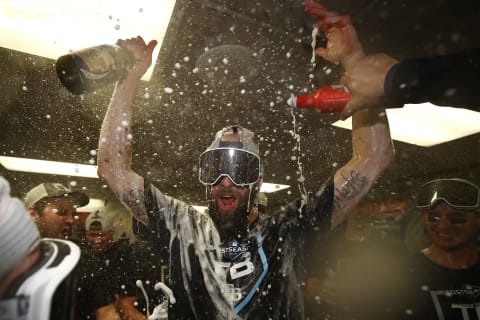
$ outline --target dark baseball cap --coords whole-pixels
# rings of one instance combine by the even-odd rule
[[[26,195],[24,201],[27,208],[31,208],[40,200],[46,198],[58,197],[65,196],[70,196],[75,200],[75,204],[79,207],[87,205],[89,202],[89,197],[85,194],[77,191],[73,191],[69,188],[60,183],[42,183],[31,189]]]

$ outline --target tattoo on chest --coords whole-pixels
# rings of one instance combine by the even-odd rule
[[[334,203],[334,209],[337,209],[345,207],[345,201],[351,199],[360,194],[367,184],[368,180],[365,176],[359,175],[361,174],[354,170],[350,172],[350,177],[342,176],[345,182],[342,184],[342,188],[335,188]]]

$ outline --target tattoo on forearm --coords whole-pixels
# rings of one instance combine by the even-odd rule
[[[141,221],[145,221],[147,215],[144,202],[145,198],[144,195],[144,191],[139,189],[134,189],[129,192],[129,193],[125,195],[124,199],[123,199],[126,206],[130,209],[133,216],[137,219]]]
[[[356,171],[354,170],[350,172],[350,176],[349,178],[342,175],[344,182],[341,188],[335,188],[334,203],[334,210],[344,208],[346,204],[346,201],[355,197],[360,194],[365,187],[368,183],[367,177],[361,175]]]

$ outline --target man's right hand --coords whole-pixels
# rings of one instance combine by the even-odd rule
[[[345,119],[349,117],[354,113],[359,110],[370,107],[385,107],[384,98],[384,82],[388,71],[399,61],[385,54],[374,54],[359,58],[354,64],[349,65],[340,81],[343,85],[347,86],[351,94],[351,99],[341,112],[341,118]]]
[[[152,62],[152,55],[153,51],[157,44],[157,40],[151,40],[147,45],[141,36],[136,36],[138,37],[127,39],[119,39],[116,44],[130,51],[134,56],[136,60],[129,73],[129,75],[132,75],[138,78],[141,78],[150,66]]]

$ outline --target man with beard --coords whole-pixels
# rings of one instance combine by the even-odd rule
[[[304,315],[302,290],[303,252],[304,241],[312,232],[327,232],[342,222],[347,214],[369,190],[374,182],[393,159],[394,153],[384,110],[366,110],[355,114],[353,118],[353,158],[322,185],[317,193],[307,195],[267,217],[261,216],[253,205],[255,197],[262,183],[263,171],[259,150],[252,131],[238,125],[228,126],[217,132],[214,141],[199,157],[199,180],[207,189],[210,199],[208,212],[200,213],[187,204],[164,194],[149,181],[131,170],[131,123],[135,93],[141,77],[151,63],[151,55],[157,41],[147,43],[140,37],[117,41],[119,45],[131,51],[137,61],[124,79],[118,82],[102,125],[98,155],[98,172],[120,200],[128,207],[135,218],[144,224],[141,229],[142,236],[160,249],[167,247],[170,253],[169,276],[170,298],[169,319],[302,319]],[[351,48],[336,46],[331,46],[337,54],[333,60],[343,63],[350,55],[361,56],[363,52],[352,52]]]
[[[25,204],[28,209],[33,220],[36,224],[40,232],[42,237],[46,237],[60,239],[71,239],[74,221],[77,207],[86,206],[89,202],[89,197],[85,194],[80,192],[74,191],[59,183],[42,183],[31,189],[25,196]]]

